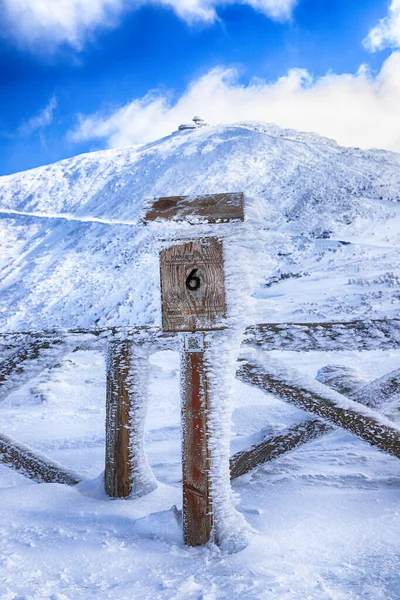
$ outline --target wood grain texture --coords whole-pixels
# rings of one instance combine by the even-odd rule
[[[184,538],[186,545],[197,546],[206,543],[210,538],[212,523],[209,483],[209,469],[210,463],[207,439],[207,423],[208,399],[206,375],[204,363],[204,352],[188,352],[182,349],[181,360],[182,419],[182,461],[183,483],[183,518]]]
[[[151,204],[147,209],[143,219],[144,223],[156,220],[185,221],[193,224],[202,223],[221,223],[244,220],[244,194],[241,192],[227,193],[202,195],[194,196],[179,196],[154,198]]]
[[[144,431],[146,408],[148,396],[148,381],[150,369],[149,362],[149,349],[144,350],[141,343],[137,344],[129,340],[115,340],[108,345],[107,360],[106,428],[106,446],[105,489],[107,494],[112,497],[142,496],[154,490],[158,485],[148,464],[144,446]]]
[[[130,404],[129,391],[130,383],[129,379],[130,369],[130,342],[125,342],[116,341],[109,344],[107,355],[107,379],[106,402],[106,451],[105,474],[105,491],[111,497],[128,497],[131,491],[131,465],[129,448],[130,436],[130,427],[129,418]]]
[[[176,245],[163,250],[160,255],[160,264],[162,307],[162,323],[164,331],[190,331],[219,329],[223,328],[223,319],[226,314],[222,242],[215,238],[210,238]],[[186,284],[187,279],[195,269],[195,277],[199,278],[199,288],[195,290],[189,289]]]

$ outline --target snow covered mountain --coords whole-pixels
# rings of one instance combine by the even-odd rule
[[[97,152],[0,179],[0,330],[21,330],[90,325],[160,323],[159,252],[161,244],[175,238],[214,235],[224,236],[226,280],[230,287],[230,315],[239,323],[393,317],[399,316],[400,154],[344,148],[319,136],[283,130],[271,125],[249,123],[184,131],[141,148]],[[400,581],[399,461],[339,428],[233,481],[236,509],[257,534],[249,534],[248,547],[231,556],[212,543],[199,548],[186,548],[182,534],[180,361],[177,352],[163,351],[150,354],[149,402],[145,431],[146,455],[159,487],[142,498],[108,499],[104,491],[105,363],[100,347],[57,355],[57,363],[45,370],[2,398],[2,431],[82,475],[85,480],[75,487],[30,482],[21,474],[0,463],[0,539],[0,598],[149,599],[224,599],[398,600]],[[210,394],[218,399],[208,420],[218,463],[227,465],[232,410],[231,455],[306,418],[306,413],[237,379],[228,402],[226,380],[237,355],[230,332],[213,341],[218,377],[211,377]],[[153,223],[142,225],[143,200],[154,196],[227,192],[242,191],[246,194],[246,223],[206,225]],[[352,368],[354,388],[399,368],[399,351],[380,349],[368,351],[274,352],[285,368],[297,369],[300,375],[333,383],[331,375]],[[232,535],[230,501],[214,503],[214,525],[226,509],[222,525],[228,538]],[[395,395],[382,410],[399,425],[398,399]],[[228,498],[228,489],[221,477],[213,497]]]
[[[332,140],[260,123],[245,123],[229,126],[208,127],[177,133],[144,147],[102,151],[76,157],[30,171],[0,178],[0,326],[3,331],[110,324],[160,324],[158,241],[179,234],[193,237],[208,234],[219,235],[225,225],[190,226],[142,225],[143,199],[157,196],[244,191],[246,198],[245,242],[252,264],[251,321],[307,321],[312,320],[392,317],[398,314],[400,299],[400,155],[380,150],[366,151],[341,147]],[[229,243],[234,244],[234,229]]]

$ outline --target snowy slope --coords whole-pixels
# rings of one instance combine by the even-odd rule
[[[230,126],[209,127],[175,134],[139,149],[110,150],[76,157],[48,166],[0,179],[0,328],[10,330],[99,324],[160,324],[160,302],[158,264],[159,240],[180,235],[192,237],[226,232],[226,225],[181,227],[156,224],[144,227],[140,221],[144,199],[155,196],[233,191],[243,191],[246,195],[246,218],[244,242],[252,272],[248,321],[277,321],[396,316],[399,307],[400,183],[400,154],[344,148],[330,140],[258,123],[247,123]],[[230,231],[230,247],[234,249],[237,229]]]
[[[236,322],[273,321],[399,316],[400,154],[349,149],[315,135],[282,130],[274,126],[250,123],[178,133],[143,148],[94,153],[0,179],[0,328],[9,330],[99,324],[160,323],[158,254],[161,241],[183,236],[224,235],[228,287],[239,307]],[[131,600],[188,600],[400,600],[399,461],[339,429],[233,481],[238,509],[253,529],[247,548],[231,556],[212,543],[200,548],[185,547],[182,534],[181,443],[178,354],[168,351],[151,355],[150,403],[146,425],[146,453],[159,487],[146,497],[118,500],[107,498],[103,490],[105,393],[105,359],[98,350],[72,352],[1,402],[1,431],[41,451],[88,478],[76,488],[53,484],[36,484],[0,464],[0,598],[6,600]],[[153,196],[242,190],[246,195],[246,223],[237,225],[193,226],[154,224],[144,227],[140,221],[143,199]],[[232,397],[231,454],[260,440],[263,436],[306,418],[303,412],[236,380]],[[368,381],[399,367],[399,350],[368,352],[275,352],[276,358],[312,377],[328,362],[360,367]],[[248,276],[236,296],[231,283],[243,270]]]

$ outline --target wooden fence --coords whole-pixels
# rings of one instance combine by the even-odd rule
[[[335,393],[328,387],[318,383],[306,384],[299,380],[296,373],[290,372],[266,359],[267,353],[275,351],[355,351],[400,349],[400,320],[374,320],[333,323],[314,323],[264,324],[247,327],[243,342],[243,353],[256,349],[239,362],[237,376],[240,380],[310,412],[313,416],[248,449],[233,456],[230,461],[232,479],[245,473],[264,462],[275,459],[287,452],[338,427],[343,428],[385,452],[400,458],[400,428],[377,411],[400,390],[400,369],[361,387],[350,398]],[[107,395],[105,488],[108,495],[115,497],[144,494],[154,488],[155,480],[147,463],[144,450],[144,422],[149,354],[161,349],[179,350],[180,335],[166,333],[154,327],[105,327],[96,329],[78,329],[9,333],[0,334],[0,346],[4,359],[0,366],[0,400],[46,368],[59,361],[66,353],[89,348],[107,349]],[[1,461],[37,481],[52,481],[76,485],[82,479],[78,474],[70,472],[48,458],[5,436],[0,434]],[[183,462],[192,460],[190,448],[184,448]],[[206,471],[209,457],[203,456],[200,471]],[[199,430],[206,431],[205,412]]]

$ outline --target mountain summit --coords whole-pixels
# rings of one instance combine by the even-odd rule
[[[179,132],[144,147],[102,151],[79,156],[44,167],[0,178],[0,225],[2,242],[0,252],[0,327],[4,330],[18,330],[112,324],[160,324],[160,297],[157,241],[171,235],[166,225],[144,226],[141,220],[144,199],[150,197],[243,191],[246,198],[244,229],[252,262],[253,287],[250,295],[258,322],[297,321],[391,317],[398,314],[400,295],[399,255],[400,233],[400,155],[380,150],[363,151],[339,146],[333,140],[261,123],[244,123],[228,126],[214,126]],[[188,226],[175,230],[187,237],[207,234],[218,235],[220,225]]]

